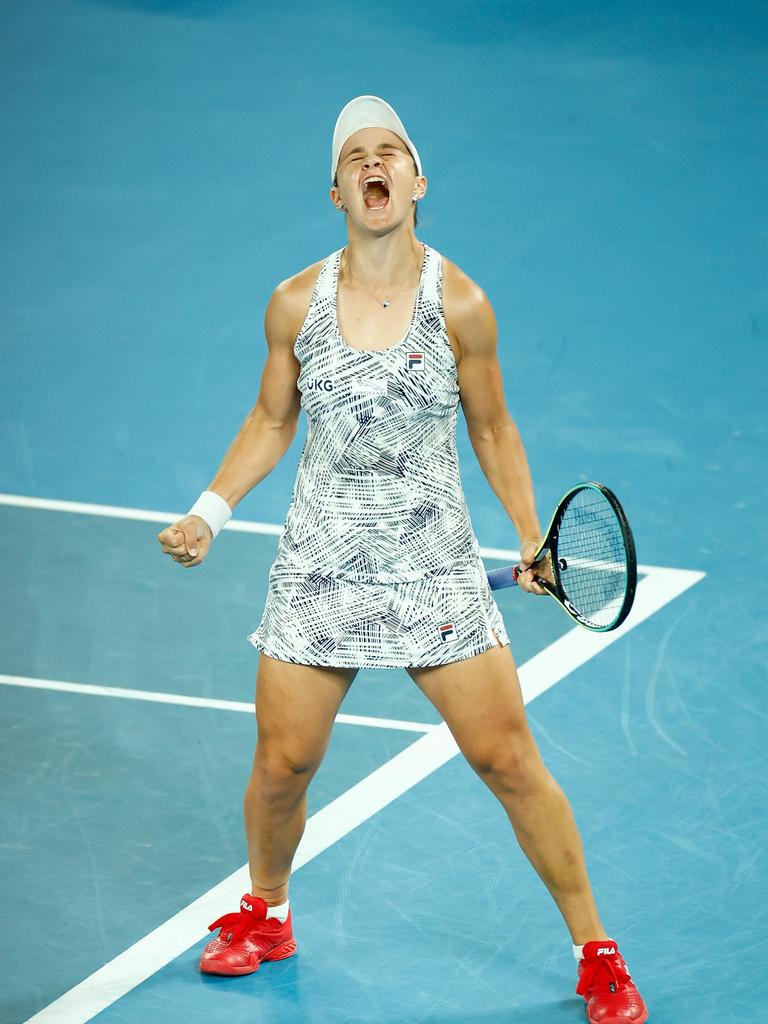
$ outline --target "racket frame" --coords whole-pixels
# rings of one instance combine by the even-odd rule
[[[607,632],[617,628],[627,617],[634,601],[637,583],[637,565],[634,539],[627,517],[616,495],[607,486],[595,481],[577,484],[564,494],[555,509],[544,537],[537,550],[529,568],[546,559],[554,582],[538,575],[534,577],[536,582],[554,598],[574,621],[594,632]],[[627,585],[623,602],[618,614],[612,622],[605,626],[599,626],[582,616],[569,600],[561,580],[558,556],[559,525],[574,495],[586,489],[598,490],[610,504],[617,518],[625,547],[627,566]],[[523,566],[519,565],[513,568],[513,578],[516,583]]]

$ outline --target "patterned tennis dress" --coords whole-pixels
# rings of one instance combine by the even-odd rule
[[[380,351],[355,349],[343,341],[337,321],[336,294],[342,248],[326,257],[317,280],[308,312],[293,349],[301,367],[298,383],[308,431],[276,557],[269,574],[268,594],[260,625],[247,639],[259,650],[278,660],[309,665],[366,668],[426,667],[467,659],[499,643],[510,642],[489,586],[460,481],[455,435],[459,394],[456,364],[444,321],[442,301],[442,256],[426,245],[411,325],[401,342]]]

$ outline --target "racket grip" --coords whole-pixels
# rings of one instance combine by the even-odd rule
[[[491,590],[495,590],[518,585],[517,577],[520,567],[511,565],[491,570],[486,573]]]

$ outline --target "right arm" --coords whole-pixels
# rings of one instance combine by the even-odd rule
[[[295,299],[290,293],[290,282],[283,282],[274,292],[267,307],[264,326],[268,349],[257,402],[247,416],[224,458],[208,489],[222,496],[232,509],[263,479],[271,472],[289,448],[296,433],[300,411],[300,395],[297,385],[300,365],[292,351],[300,325],[296,326]]]
[[[290,446],[297,430],[300,408],[300,395],[297,384],[300,366],[292,349],[306,314],[309,302],[305,272],[281,283],[272,294],[265,313],[264,328],[268,351],[257,400],[229,448],[208,490],[215,492],[233,509],[241,499],[272,471]],[[206,556],[213,538],[210,528],[199,515],[187,515],[158,534],[163,551],[184,567],[198,566]]]

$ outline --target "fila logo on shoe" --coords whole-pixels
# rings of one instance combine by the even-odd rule
[[[249,912],[253,911],[252,905],[248,903],[243,899],[240,904],[241,908]]]
[[[612,955],[616,953],[615,947],[602,947],[597,949],[597,955]]]

